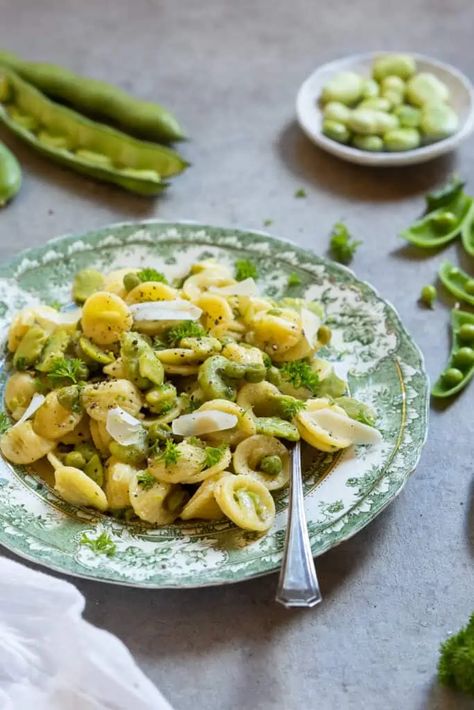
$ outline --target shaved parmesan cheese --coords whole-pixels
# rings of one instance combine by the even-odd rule
[[[188,320],[195,321],[199,319],[202,314],[202,310],[188,301],[180,299],[174,300],[150,302],[145,302],[131,305],[129,309],[136,321],[183,321]]]
[[[310,347],[314,348],[317,337],[318,331],[321,325],[321,321],[320,317],[308,309],[302,307],[301,312],[302,327],[304,335]]]
[[[328,408],[324,408],[310,413],[312,420],[319,426],[328,432],[332,437],[349,440],[353,444],[377,444],[381,442],[382,438],[380,432],[376,429],[355,420],[347,416],[335,412]]]
[[[172,423],[172,430],[174,434],[182,436],[199,436],[202,434],[230,429],[236,426],[239,418],[235,415],[226,413],[219,410],[211,410],[199,411],[178,417]]]
[[[224,287],[211,286],[208,291],[224,296],[229,296],[233,295],[242,296],[257,296],[259,293],[257,286],[253,278],[248,278],[236,283]]]
[[[120,444],[126,446],[138,443],[142,426],[141,422],[120,407],[116,407],[108,411],[106,423],[106,430],[113,439]]]
[[[21,417],[14,426],[17,426],[32,417],[35,412],[41,407],[45,400],[45,396],[36,392],[31,399],[30,403]]]

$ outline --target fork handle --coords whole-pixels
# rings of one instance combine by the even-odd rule
[[[303,486],[302,482],[300,442],[296,442],[292,454],[288,522],[286,533],[284,556],[277,589],[276,600],[287,608],[294,607],[313,607],[322,600],[311,550],[304,509]]]

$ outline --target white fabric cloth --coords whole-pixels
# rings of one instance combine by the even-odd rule
[[[0,710],[173,710],[157,689],[138,667],[124,644],[113,635],[90,624],[82,618],[85,602],[84,597],[72,584],[33,570],[4,558],[0,558]]]

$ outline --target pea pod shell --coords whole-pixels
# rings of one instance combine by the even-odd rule
[[[448,243],[452,240],[460,233],[467,218],[474,204],[474,199],[461,192],[453,201],[425,215],[414,223],[411,227],[401,232],[400,236],[416,246],[423,248],[436,248]],[[438,234],[432,225],[433,218],[442,213],[449,210],[459,219],[455,227],[445,234]]]
[[[83,114],[101,119],[119,126],[124,130],[139,137],[166,142],[182,140],[185,136],[176,119],[168,110],[158,104],[136,99],[119,88],[104,82],[80,76],[62,67],[52,64],[25,61],[10,52],[0,52],[0,63],[18,74],[27,81],[49,96],[67,103]]]
[[[462,228],[461,234],[463,246],[467,253],[474,256],[474,203],[468,215],[463,223]]]
[[[165,186],[161,178],[177,174],[183,170],[187,164],[177,153],[167,147],[138,140],[102,124],[91,121],[70,109],[55,103],[11,72],[1,69],[0,74],[6,76],[11,86],[15,103],[23,111],[39,119],[46,130],[52,134],[61,133],[83,154],[78,155],[70,150],[54,147],[49,143],[41,142],[35,134],[16,123],[9,114],[7,108],[0,104],[0,120],[21,139],[40,152],[54,160],[76,171],[105,181],[114,183],[134,192],[145,195],[158,194]],[[102,162],[92,160],[93,154],[110,159]]]
[[[466,289],[466,284],[470,281],[474,282],[474,280],[467,273],[456,267],[450,261],[444,261],[439,268],[439,278],[448,291],[458,298],[474,306],[474,291],[470,294]]]
[[[470,324],[474,325],[474,314],[454,308],[451,314],[452,340],[452,345],[451,352],[448,363],[444,371],[450,368],[459,368],[455,361],[455,356],[458,350],[467,344],[459,337],[459,330],[463,324]],[[438,398],[446,398],[456,394],[467,385],[474,375],[474,363],[463,370],[462,369],[463,378],[460,382],[452,386],[447,385],[444,381],[442,373],[434,384],[432,390],[432,396]]]
[[[0,143],[0,207],[4,205],[14,197],[18,192],[21,186],[22,177],[21,168],[16,158],[10,150],[2,143]]]

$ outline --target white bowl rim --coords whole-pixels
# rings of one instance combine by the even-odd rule
[[[347,55],[327,62],[317,67],[303,82],[298,91],[296,101],[296,110],[298,122],[300,126],[309,139],[325,150],[342,159],[361,164],[377,166],[398,166],[423,162],[440,156],[456,148],[474,130],[474,88],[472,83],[466,75],[458,69],[450,64],[419,53],[407,51],[393,51],[381,50]],[[362,62],[368,62],[379,56],[401,53],[408,54],[417,61],[423,62],[452,75],[462,87],[469,98],[469,112],[460,128],[451,136],[431,144],[407,151],[372,153],[339,143],[323,135],[320,129],[310,124],[306,119],[303,103],[308,92],[308,87],[316,75],[324,71],[342,69],[341,65]]]

